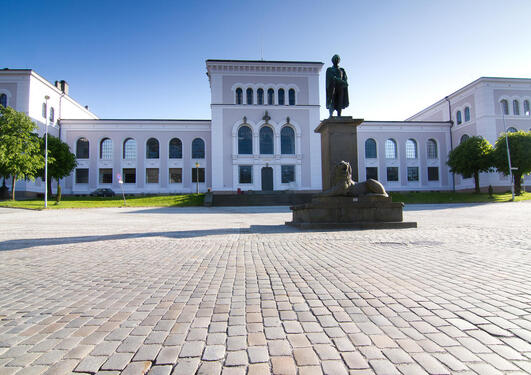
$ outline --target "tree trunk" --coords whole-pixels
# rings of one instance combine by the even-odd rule
[[[515,195],[519,196],[520,194],[521,196],[521,174],[513,174],[514,182]]]
[[[15,191],[16,177],[18,176],[14,175],[12,177],[12,200],[15,200]]]
[[[48,196],[50,199],[52,196],[52,178],[51,178],[48,176],[47,182]]]
[[[478,194],[480,193],[479,178],[479,172],[475,171],[474,174],[475,189],[475,193]]]

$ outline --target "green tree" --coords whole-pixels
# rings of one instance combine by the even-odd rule
[[[77,165],[77,161],[75,155],[70,150],[69,146],[58,138],[48,134],[48,194],[52,196],[52,181],[53,179],[57,180],[59,187],[59,180],[71,174],[71,173]],[[45,145],[45,135],[41,139],[41,154],[44,155]],[[44,168],[39,171],[39,175],[44,179]]]
[[[480,192],[479,179],[479,172],[487,172],[491,170],[493,165],[492,155],[493,147],[487,140],[479,136],[474,136],[464,141],[450,152],[448,158],[448,164],[451,172],[460,174],[465,178],[474,177],[475,189],[476,194]]]
[[[516,196],[521,194],[521,180],[523,175],[531,172],[531,131],[520,131],[512,133],[508,133],[507,137],[509,145],[511,164],[513,168],[513,175],[515,192]],[[506,175],[509,175],[509,169],[507,155],[507,149],[505,133],[500,135],[496,141],[493,156],[494,154],[494,165],[498,170]]]
[[[44,155],[40,153],[39,140],[38,136],[34,133],[37,129],[36,124],[25,114],[17,111],[10,107],[6,107],[0,106],[0,169],[11,176],[12,180],[12,199],[15,199],[15,182],[22,179],[28,179],[33,180],[38,174],[38,170],[43,167],[44,161]]]

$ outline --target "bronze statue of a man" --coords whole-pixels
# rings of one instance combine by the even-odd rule
[[[335,109],[338,116],[341,116],[341,110],[349,106],[347,75],[344,69],[338,66],[340,58],[337,54],[332,57],[333,66],[328,68],[326,72],[326,107],[329,111],[331,118]]]

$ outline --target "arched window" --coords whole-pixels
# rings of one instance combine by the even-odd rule
[[[293,128],[289,126],[284,126],[281,130],[281,154],[286,154],[290,155],[295,154],[295,133]]]
[[[50,114],[49,118],[50,124],[52,124],[53,126],[55,118],[54,107],[51,107],[50,110]]]
[[[393,139],[387,139],[385,143],[385,153],[386,159],[396,159],[397,157],[397,145],[395,140]]]
[[[406,158],[409,159],[416,159],[417,157],[417,142],[413,139],[408,139],[406,142]]]
[[[252,154],[252,131],[250,127],[245,125],[242,125],[238,130],[238,154],[243,154],[247,155]]]
[[[182,157],[182,143],[180,139],[178,138],[174,138],[170,140],[169,145],[169,158],[172,159],[181,159]]]
[[[508,101],[504,99],[500,101],[501,106],[502,110],[502,112],[504,115],[508,115],[509,114],[509,110]]]
[[[278,90],[278,104],[280,105],[284,105],[285,103],[285,92],[282,88]]]
[[[257,104],[259,105],[263,105],[264,103],[264,90],[261,88],[260,87],[257,91]]]
[[[274,91],[271,87],[267,92],[267,104],[270,105],[274,105]]]
[[[518,100],[513,100],[513,115],[520,115],[520,109]]]
[[[251,88],[247,88],[246,93],[247,103],[248,105],[252,105],[253,103],[253,89]]]
[[[146,159],[158,159],[159,157],[159,144],[158,140],[154,138],[149,138],[146,144]]]
[[[192,142],[192,158],[195,159],[204,159],[205,157],[205,145],[204,141],[200,138],[195,138]]]
[[[457,123],[458,125],[462,123],[462,116],[461,111],[457,111],[456,115]]]
[[[437,143],[436,142],[434,139],[429,139],[427,142],[427,153],[428,159],[437,159],[438,157]]]
[[[513,127],[509,127],[507,130],[507,133],[513,133],[517,132],[517,129]]]
[[[124,140],[123,147],[123,159],[136,159],[137,155],[137,149],[136,140],[135,140],[131,138],[128,138]]]
[[[7,95],[3,93],[1,94],[0,95],[0,105],[4,107],[7,107]]]
[[[289,89],[288,95],[289,105],[295,105],[295,90],[293,89]]]
[[[76,158],[81,159],[88,159],[89,157],[89,141],[85,138],[79,138],[76,143]]]
[[[112,140],[108,138],[105,138],[101,140],[100,145],[100,159],[112,159]]]
[[[470,109],[469,107],[465,107],[464,113],[465,121],[466,122],[470,121]]]
[[[466,134],[465,134],[461,137],[460,142],[461,143],[462,143],[468,140],[469,138],[470,137]]]
[[[273,154],[274,152],[274,148],[273,141],[274,139],[273,132],[272,128],[268,126],[265,126],[260,129],[259,136],[260,154]]]
[[[237,88],[236,91],[236,104],[242,104],[243,98],[243,92],[241,88]]]
[[[370,138],[365,141],[365,158],[377,158],[377,147],[376,142],[374,139]]]
[[[524,100],[523,104],[524,110],[524,115],[526,116],[530,116],[530,104],[529,100]]]
[[[47,116],[47,107],[46,103],[42,103],[42,116],[45,120]]]

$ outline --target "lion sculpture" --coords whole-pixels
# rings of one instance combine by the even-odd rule
[[[334,177],[335,185],[320,194],[322,196],[348,196],[357,197],[371,195],[388,196],[383,185],[375,179],[369,179],[365,182],[357,183],[352,180],[352,169],[351,164],[345,161],[341,161],[334,167]]]

